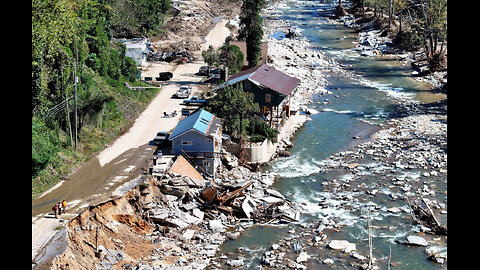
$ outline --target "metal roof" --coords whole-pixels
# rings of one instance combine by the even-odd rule
[[[210,124],[214,118],[214,115],[209,112],[204,110],[201,110],[180,121],[175,128],[169,138],[171,140],[188,131],[193,129],[207,136],[207,134]]]
[[[223,87],[227,85],[232,85],[237,83],[248,79],[248,80],[257,85],[264,87],[266,87],[284,95],[289,95],[296,87],[299,84],[300,80],[285,74],[266,64],[262,64],[264,65],[254,67],[231,76]]]

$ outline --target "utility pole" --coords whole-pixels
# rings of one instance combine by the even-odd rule
[[[77,65],[75,59],[74,62],[74,98],[74,102],[75,120],[75,151],[77,151],[77,132],[78,130],[77,125],[78,121],[77,116],[77,80],[76,69]]]
[[[75,140],[74,142],[75,150],[76,152],[78,148],[77,147],[78,135],[77,137],[78,129],[78,119],[77,100],[77,84],[78,80],[77,73],[77,65],[76,60],[72,61],[74,62],[73,65],[66,65],[62,66],[62,69],[67,66],[75,68],[74,69],[74,103],[75,123]],[[83,65],[79,67],[86,67]]]

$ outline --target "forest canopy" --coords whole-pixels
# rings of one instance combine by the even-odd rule
[[[170,0],[32,0],[32,182],[32,186],[48,180],[34,180],[48,164],[52,164],[58,157],[58,153],[62,152],[63,160],[71,160],[65,157],[73,147],[74,127],[74,90],[76,86],[78,92],[77,97],[78,136],[84,150],[93,152],[96,147],[88,144],[86,139],[106,140],[107,135],[120,132],[120,123],[126,126],[125,115],[132,106],[128,106],[132,100],[145,103],[152,97],[155,90],[138,92],[125,87],[125,81],[135,85],[138,71],[134,61],[125,55],[126,46],[114,38],[148,36],[161,31],[165,16],[171,5]],[[82,153],[69,154],[77,155],[74,160]]]

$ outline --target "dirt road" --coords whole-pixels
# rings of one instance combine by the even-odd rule
[[[56,228],[62,224],[67,222],[89,205],[93,205],[109,198],[116,188],[127,182],[137,178],[143,173],[143,169],[156,148],[149,144],[159,130],[171,131],[181,118],[182,99],[175,99],[171,97],[181,85],[191,85],[193,94],[199,91],[198,85],[202,78],[196,74],[201,66],[206,64],[202,61],[201,52],[197,51],[193,54],[197,60],[190,63],[182,64],[175,67],[164,64],[153,64],[141,75],[146,76],[151,76],[163,71],[173,71],[173,78],[165,84],[157,95],[136,120],[128,132],[119,137],[107,148],[80,168],[72,175],[70,180],[63,181],[50,190],[43,194],[32,202],[32,262],[43,247],[57,232]],[[205,39],[205,47],[212,43],[216,48],[221,45],[230,32],[225,27],[226,21],[220,20]],[[58,219],[52,218],[49,213],[53,205],[63,199],[67,199],[67,215],[63,215]],[[169,118],[162,117],[164,112],[170,113],[176,110],[178,116]]]

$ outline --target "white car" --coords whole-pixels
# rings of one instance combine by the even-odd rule
[[[178,98],[188,98],[191,93],[192,86],[181,86],[177,91],[175,95]]]

